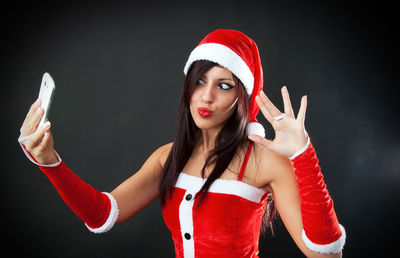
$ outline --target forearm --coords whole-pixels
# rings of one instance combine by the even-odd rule
[[[54,167],[38,165],[41,170],[49,179],[65,202],[74,212],[78,217],[84,221],[90,230],[96,233],[100,233],[108,231],[114,224],[118,216],[118,207],[116,202],[110,193],[101,193],[82,180],[77,176],[61,161],[59,165]]]
[[[57,152],[54,151],[55,157],[55,163],[45,165],[38,163],[31,153],[26,149],[24,145],[20,143],[23,150],[29,160],[38,166],[41,170],[48,178],[62,198],[65,202],[77,216],[85,222],[89,230],[95,233],[104,233],[111,229],[118,217],[119,211],[117,203],[112,195],[108,193],[101,193],[82,180],[69,169],[61,159]]]
[[[342,250],[345,240],[345,233],[344,229],[339,223],[335,212],[332,198],[330,196],[323,178],[316,154],[315,150],[310,142],[304,151],[292,159],[293,165],[297,179],[301,201],[301,211],[303,226],[303,231],[302,236],[303,240],[309,249],[321,253],[337,253]]]

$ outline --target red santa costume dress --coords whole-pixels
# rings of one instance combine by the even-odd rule
[[[248,159],[245,159],[237,180],[218,179],[214,181],[206,195],[204,202],[196,209],[199,198],[193,199],[206,180],[200,177],[180,173],[171,197],[166,202],[162,209],[165,222],[171,232],[174,243],[177,258],[190,257],[234,257],[258,257],[258,246],[261,222],[268,195],[265,189],[261,189],[243,182],[242,179]],[[250,143],[247,154],[252,149]]]

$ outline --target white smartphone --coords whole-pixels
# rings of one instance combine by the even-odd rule
[[[48,72],[43,74],[40,90],[39,93],[39,99],[41,99],[41,106],[44,110],[44,114],[38,126],[38,128],[44,124],[48,119],[48,116],[51,103],[54,93],[55,89],[55,85],[54,81]]]

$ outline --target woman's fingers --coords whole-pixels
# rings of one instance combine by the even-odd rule
[[[54,152],[54,147],[53,138],[50,129],[51,125],[50,122],[45,122],[42,126],[38,127],[39,122],[43,116],[44,112],[43,108],[41,108],[41,100],[39,99],[32,104],[20,129],[21,134],[18,140],[23,146],[25,150],[29,153],[29,155],[34,161],[40,164],[51,164],[55,163],[59,160]]]
[[[33,152],[34,152],[33,149],[37,147],[41,144],[43,143],[44,145],[43,141],[45,134],[50,129],[51,125],[49,121],[39,128],[38,128],[26,142],[25,145],[28,151]]]
[[[285,115],[289,117],[294,118],[294,114],[290,99],[288,91],[286,86],[282,87],[281,91],[284,104],[284,109]]]
[[[285,113],[283,115],[282,113],[270,100],[263,91],[261,91],[259,96],[256,97],[256,101],[260,108],[260,109],[266,118],[273,126],[275,122],[281,120],[276,118],[280,117],[278,116],[284,115],[291,118],[294,118],[294,115],[288,92],[286,87],[285,85],[282,89],[282,97],[283,97]]]
[[[40,144],[43,151],[48,145],[49,147],[51,133],[49,129],[49,127],[45,132],[42,140]]]
[[[261,99],[263,103],[264,103],[266,108],[272,116],[276,116],[281,114],[281,111],[274,105],[263,91],[261,91],[260,94]]]
[[[307,97],[306,95],[302,97],[301,102],[300,108],[296,119],[302,122],[303,126],[305,122],[306,109],[307,105]]]
[[[305,145],[307,134],[304,128],[304,124],[307,104],[307,97],[303,96],[301,100],[301,105],[297,117],[295,117],[287,88],[281,88],[284,105],[285,114],[282,114],[262,91],[259,96],[256,97],[256,101],[265,117],[271,124],[275,131],[275,138],[272,140],[265,139],[264,137],[254,135],[250,135],[249,139],[263,147],[280,154],[289,157],[299,149]],[[284,117],[278,118],[282,115],[286,115]]]
[[[50,129],[51,126],[49,122],[47,122],[37,130],[24,144],[25,148],[29,153],[29,154],[34,160],[40,164],[53,164],[59,161],[54,151],[54,147],[53,138]]]
[[[256,96],[256,101],[266,119],[273,125],[273,124],[275,121],[274,117],[280,115],[281,115],[281,113],[269,99],[263,91],[261,91],[259,96]]]
[[[248,138],[252,141],[259,144],[264,147],[269,148],[269,147],[272,142],[272,141],[258,135],[252,134],[253,135],[249,135]]]
[[[36,131],[38,125],[44,113],[44,111],[43,109],[39,107],[34,113],[31,118],[28,122],[28,128],[31,132],[32,134],[35,130]]]
[[[41,100],[39,99],[37,99],[31,106],[26,116],[25,120],[29,120],[36,111],[40,106],[41,104]]]
[[[271,124],[274,122],[274,118],[273,117],[269,112],[264,103],[261,99],[260,96],[256,96],[256,99],[255,97],[256,102],[264,116]]]
[[[21,134],[21,135],[26,136],[31,134],[35,132],[40,120],[44,113],[44,111],[40,106],[41,101],[37,99],[37,101],[33,103],[26,117],[20,130]]]

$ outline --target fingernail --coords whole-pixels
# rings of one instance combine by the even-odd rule
[[[44,123],[44,127],[50,127],[51,125],[50,121],[48,121]]]

